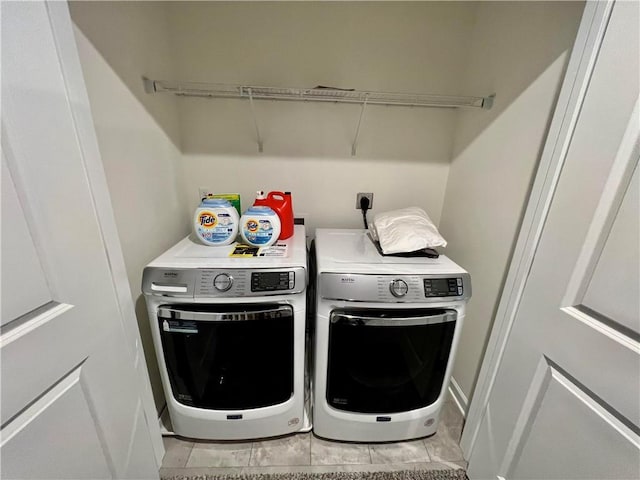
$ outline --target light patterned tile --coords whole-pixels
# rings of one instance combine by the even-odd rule
[[[459,425],[457,426],[452,426],[448,427],[448,430],[451,437],[455,443],[459,445],[461,437],[463,426]]]
[[[313,436],[311,437],[311,465],[336,465],[359,464],[370,464],[371,460],[368,445],[362,444],[335,442],[326,440]]]
[[[195,442],[187,463],[185,467],[240,467],[248,465],[251,454],[252,443],[226,442]]]
[[[426,449],[425,445],[422,440],[411,441],[379,444],[373,444],[369,445],[372,463],[375,464],[398,463],[425,462],[429,462],[430,458]]]
[[[310,451],[311,433],[302,433],[254,443],[249,466],[296,465],[310,465]]]
[[[444,424],[448,427],[457,426],[463,425],[464,419],[456,403],[448,401],[443,404],[441,409],[440,416],[440,424]]]
[[[461,426],[456,426],[448,427],[441,423],[436,434],[424,440],[423,441],[432,461],[464,461],[462,451],[459,445],[459,440],[461,432]]]
[[[165,454],[161,466],[170,468],[175,467],[185,467],[187,461],[191,452],[194,442],[182,439],[182,438],[171,436],[165,436],[163,439],[165,450]]]

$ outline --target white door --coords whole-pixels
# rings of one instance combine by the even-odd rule
[[[614,5],[555,190],[491,393],[471,452],[468,473],[470,479],[636,479],[640,477],[640,391],[639,178],[638,167],[640,126],[639,95],[639,3],[619,2]]]
[[[76,116],[79,111],[68,88],[72,79],[62,63],[65,54],[59,47],[64,39],[56,28],[56,15],[65,14],[67,39],[73,37],[66,4],[48,5],[42,2],[2,2],[2,298],[0,340],[1,374],[1,424],[0,455],[2,479],[49,478],[159,478],[152,434],[144,413],[141,384],[130,332],[123,320],[99,218],[96,197],[89,180],[95,165],[88,164],[81,140],[82,134]]]

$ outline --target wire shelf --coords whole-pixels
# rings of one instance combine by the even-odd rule
[[[476,96],[462,96],[427,94],[397,93],[351,90],[323,87],[307,88],[251,86],[187,82],[181,83],[143,78],[147,93],[168,93],[180,96],[218,98],[229,98],[267,100],[326,102],[379,105],[417,107],[455,108],[466,107],[490,109],[493,102],[493,96],[480,97]]]
[[[319,86],[312,88],[271,87],[185,82],[173,82],[158,80],[153,80],[143,77],[144,90],[148,93],[165,93],[188,97],[225,98],[248,99],[250,104],[259,152],[263,152],[263,142],[253,100],[300,101],[360,104],[361,109],[351,148],[352,157],[356,155],[358,138],[366,105],[377,105],[415,107],[456,108],[466,107],[488,109],[492,107],[495,95],[483,97],[425,94],[416,94],[362,91]]]

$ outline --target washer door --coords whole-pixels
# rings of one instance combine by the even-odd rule
[[[328,366],[326,399],[329,405],[340,410],[362,413],[394,413],[413,410],[427,406],[436,401],[441,391],[451,348],[457,316],[456,310],[434,309],[340,309],[332,311],[330,318]]]
[[[200,408],[222,410],[241,410],[276,405],[286,401],[293,395],[294,315],[292,306],[273,304],[233,304],[229,305],[206,305],[202,306],[170,305],[159,307],[157,319],[161,336],[163,353],[174,398],[182,404]]]

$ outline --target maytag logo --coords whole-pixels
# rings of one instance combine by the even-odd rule
[[[163,275],[165,277],[176,278],[178,277],[178,273],[176,272],[168,271],[170,272],[164,272]]]
[[[341,283],[353,283],[355,282],[355,278],[353,277],[341,277]]]

